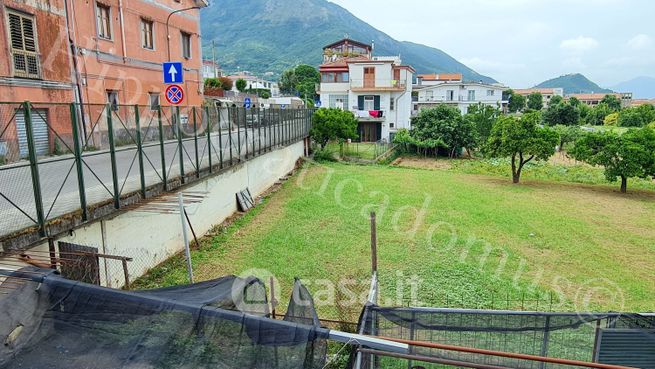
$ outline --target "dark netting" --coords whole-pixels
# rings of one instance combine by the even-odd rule
[[[139,292],[113,290],[64,279],[51,272],[31,269],[12,275],[12,279],[3,280],[3,284],[24,279],[19,286],[0,296],[0,338],[4,341],[0,348],[0,368],[281,368],[320,368],[325,359],[323,351],[314,347],[324,347],[328,332],[320,327],[285,321],[277,321],[264,317],[216,307],[247,307],[250,296],[257,306],[261,299],[261,282],[255,279],[244,280],[234,277],[230,277],[185,287]]]
[[[369,304],[363,313],[359,329],[364,334],[480,349],[582,361],[648,368],[655,368],[655,316],[647,315],[616,313],[552,313],[414,308],[383,308]],[[412,346],[411,354],[478,364],[515,368],[540,369],[548,367],[563,368],[562,364],[552,364],[486,355]],[[414,367],[435,368],[443,365],[402,360],[374,355],[362,355],[361,368],[410,368]]]
[[[296,278],[294,284],[287,311],[284,317],[284,321],[293,322],[305,325],[319,327],[321,324],[315,308],[313,298],[304,285]],[[314,345],[308,346],[308,351],[306,357],[310,361],[306,363],[306,367],[317,368],[323,368],[325,364],[327,352],[327,341],[314,342]]]

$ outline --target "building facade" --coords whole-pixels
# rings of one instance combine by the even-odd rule
[[[460,80],[452,80],[450,81],[440,81],[436,84],[429,80],[427,85],[418,84],[414,86],[414,93],[413,114],[417,114],[422,110],[436,107],[437,105],[444,104],[453,106],[458,108],[462,114],[466,114],[470,106],[480,104],[492,106],[502,110],[507,105],[508,101],[503,99],[503,93],[508,88],[499,84],[487,84],[479,82],[464,82]],[[419,83],[426,81],[419,79]]]
[[[366,142],[372,142],[382,140],[391,141],[398,129],[411,129],[411,97],[414,68],[402,64],[399,57],[372,56],[372,46],[351,40],[345,39],[324,47],[324,63],[320,66],[321,80],[319,92],[322,107],[337,108],[353,112],[359,123],[358,127],[359,139]]]
[[[277,82],[269,81],[254,75],[248,72],[244,71],[226,77],[231,79],[233,83],[232,92],[238,92],[236,84],[236,80],[243,79],[246,83],[246,90],[258,90],[262,89],[269,90],[272,97],[276,97],[280,96],[280,90]]]
[[[223,72],[220,65],[210,60],[204,60],[203,62],[203,66],[202,73],[203,79],[214,78],[219,78],[223,76]]]
[[[587,94],[572,94],[566,95],[566,98],[570,98],[573,97],[577,98],[580,102],[593,107],[597,105],[602,101],[605,96],[609,95],[614,96],[620,100],[623,108],[630,107],[632,104],[632,93],[589,93]]]
[[[529,89],[518,89],[514,90],[514,92],[527,98],[530,95],[534,93],[539,93],[542,95],[543,105],[545,107],[547,107],[551,99],[556,96],[564,97],[564,88],[531,88]]]

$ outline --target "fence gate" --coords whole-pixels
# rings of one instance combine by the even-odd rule
[[[34,142],[35,140],[36,155],[47,155],[49,151],[48,126],[46,121],[47,111],[44,109],[34,109],[31,111],[32,115],[32,123]],[[15,119],[18,138],[20,157],[25,158],[29,156],[25,120],[25,112],[22,108],[16,111]]]
[[[99,257],[92,255],[98,253],[98,249],[91,247],[63,242],[58,242],[60,259],[62,259],[61,268],[61,273],[65,278],[91,284],[100,285],[100,276]]]

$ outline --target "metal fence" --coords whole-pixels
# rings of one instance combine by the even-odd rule
[[[275,149],[308,137],[313,109],[271,109],[205,106],[201,107],[164,107],[113,105],[23,103],[0,103],[0,210],[4,216],[0,220],[0,240],[34,229],[43,237],[65,215],[80,218],[74,222],[85,222],[131,203],[151,197]]]

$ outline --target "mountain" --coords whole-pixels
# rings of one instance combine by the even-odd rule
[[[645,76],[641,76],[618,84],[612,87],[613,90],[621,92],[633,92],[633,99],[651,99],[655,98],[655,78]]]
[[[545,81],[535,86],[535,88],[563,88],[565,94],[584,93],[610,93],[614,91],[602,88],[595,83],[586,78],[583,74],[571,74],[565,75]]]
[[[217,61],[228,71],[247,70],[260,75],[268,74],[277,77],[285,70],[297,64],[304,63],[317,66],[322,62],[322,47],[347,36],[352,39],[368,43],[374,40],[375,46],[374,55],[400,55],[404,64],[412,65],[419,73],[431,73],[460,72],[468,80],[495,82],[492,78],[481,75],[456,60],[441,50],[409,42],[400,42],[356,17],[345,9],[333,3],[323,0],[223,0],[212,2],[211,6],[201,11],[201,26],[203,37],[204,54],[207,58],[212,56],[211,41],[215,41]]]

